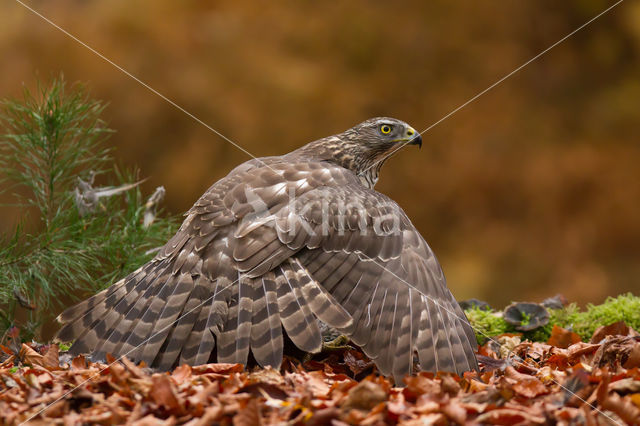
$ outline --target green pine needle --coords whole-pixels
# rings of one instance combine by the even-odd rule
[[[95,187],[116,187],[141,180],[136,172],[123,170],[114,166],[105,142],[112,132],[99,117],[106,105],[90,98],[83,86],[73,85],[69,89],[61,76],[45,87],[39,85],[36,95],[25,90],[23,100],[6,100],[1,103],[0,118],[1,131],[0,142],[0,192],[12,193],[22,213],[14,230],[8,235],[0,236],[0,336],[13,324],[21,328],[21,338],[28,339],[37,335],[42,324],[51,321],[63,308],[60,299],[79,300],[105,287],[134,270],[152,257],[147,251],[164,244],[177,228],[176,219],[158,216],[151,226],[144,228],[142,224],[146,198],[137,187],[113,196],[100,198],[92,213],[80,215],[75,196],[79,178],[88,181],[96,175]]]

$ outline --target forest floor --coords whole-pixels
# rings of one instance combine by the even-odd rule
[[[347,347],[318,355],[304,362],[286,357],[280,372],[269,368],[247,370],[240,364],[181,365],[169,373],[158,373],[125,359],[108,359],[109,364],[90,362],[82,356],[73,358],[54,345],[16,343],[0,347],[0,423],[10,425],[23,424],[72,424],[193,425],[223,424],[244,425],[271,424],[547,424],[640,424],[640,339],[637,332],[621,321],[596,330],[588,342],[573,332],[555,325],[547,342],[530,342],[517,333],[506,333],[492,338],[479,349],[480,371],[462,375],[421,373],[405,378],[404,386],[397,386],[389,379],[377,374],[373,364],[357,347]]]

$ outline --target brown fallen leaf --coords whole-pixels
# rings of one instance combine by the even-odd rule
[[[562,383],[561,388],[564,394],[563,403],[566,404],[574,398],[578,397],[584,399],[584,393],[591,393],[591,389],[589,386],[589,375],[584,369],[578,369],[568,378]]]
[[[171,426],[176,424],[176,420],[172,417],[164,421],[161,419],[156,417],[152,414],[150,414],[132,423],[131,422],[131,426]]]
[[[257,382],[269,384],[279,386],[285,385],[284,377],[280,373],[280,372],[274,369],[270,366],[260,369],[249,374],[249,380],[252,382]]]
[[[197,375],[210,373],[223,374],[229,374],[233,372],[240,372],[244,370],[244,366],[242,364],[220,363],[212,363],[208,364],[205,364],[192,367],[193,373]]]
[[[313,371],[309,372],[302,372],[298,374],[288,372],[285,378],[289,378],[300,385],[300,387],[307,389],[310,392],[317,398],[324,398],[330,393],[331,388],[327,382],[324,372],[320,371]],[[296,374],[293,376],[290,374]]]
[[[208,426],[214,424],[219,420],[222,415],[223,410],[220,404],[208,407],[207,407],[202,417],[193,419],[185,425],[192,426]]]
[[[171,376],[178,386],[184,382],[191,377],[192,373],[192,367],[187,364],[182,364],[174,369]]]
[[[578,360],[582,357],[585,357],[593,354],[600,348],[599,344],[586,343],[584,342],[580,342],[570,346],[566,352],[569,362],[572,363]]]
[[[441,389],[443,394],[447,394],[452,397],[457,396],[461,390],[461,387],[452,374],[441,374],[440,378],[441,380]]]
[[[624,336],[611,336],[604,340],[594,355],[592,362],[594,366],[602,367],[606,365],[612,367],[616,364],[621,363],[625,363],[633,352],[637,343],[634,337]]]
[[[184,410],[184,406],[179,396],[178,396],[174,386],[169,376],[165,374],[152,374],[151,379],[153,386],[150,395],[153,401],[157,404],[166,408],[169,412],[177,414],[183,414]]]
[[[71,368],[74,369],[79,370],[83,370],[87,368],[87,365],[85,357],[83,355],[79,355],[74,358],[73,359],[71,363]]]
[[[19,352],[18,357],[24,364],[33,365],[44,366],[44,357],[29,346],[23,343],[21,347]]]
[[[546,360],[546,364],[555,368],[559,370],[565,370],[569,367],[570,363],[570,357],[565,353],[557,353],[552,355]]]
[[[631,393],[640,393],[640,380],[631,377],[627,377],[629,378],[624,378],[611,383],[609,387],[609,391],[614,391],[618,393],[623,395]]]
[[[44,367],[54,370],[59,369],[59,349],[57,344],[53,344],[49,346],[49,347],[43,358]]]
[[[581,339],[579,335],[571,331],[558,326],[554,325],[552,329],[550,337],[547,342],[547,344],[558,347],[563,348],[567,348],[572,345],[581,341]]]
[[[630,328],[626,324],[624,321],[620,321],[607,325],[598,327],[595,331],[590,341],[592,343],[599,343],[607,336],[625,336],[629,335]]]
[[[344,355],[344,361],[354,375],[356,376],[364,371],[369,369],[373,367],[374,363],[368,358],[364,356],[361,352],[353,350],[347,350]]]
[[[244,407],[239,410],[237,414],[233,418],[233,426],[257,426],[262,424],[262,421],[260,413],[260,408],[256,399],[251,399]]]
[[[148,375],[142,368],[142,363],[137,367],[134,362],[130,360],[124,355],[120,360],[122,363],[133,376],[140,379],[144,379],[148,377]]]
[[[387,393],[380,385],[368,380],[364,380],[349,391],[347,397],[341,407],[346,410],[351,409],[369,410],[378,404],[387,400]]]
[[[513,367],[507,367],[505,371],[505,377],[511,379],[512,389],[518,394],[527,398],[533,398],[539,395],[545,394],[549,392],[549,390],[538,378],[517,372]]]
[[[415,376],[408,376],[404,378],[405,383],[407,386],[402,390],[406,398],[411,401],[415,401],[418,396],[425,394],[436,394],[440,393],[440,385],[437,381],[430,377],[425,373],[421,373]]]
[[[476,422],[482,424],[510,425],[519,424],[544,424],[546,419],[541,417],[530,415],[526,412],[509,408],[501,408],[489,411],[479,416],[475,420]]]
[[[459,404],[458,399],[453,399],[448,401],[442,406],[441,410],[450,420],[456,424],[464,424],[467,416],[466,408]]]
[[[602,401],[601,405],[603,409],[612,411],[628,424],[640,424],[640,409],[634,405],[631,399],[626,397],[624,398],[620,397],[617,393],[611,393]]]
[[[313,414],[307,423],[308,426],[315,426],[330,425],[334,421],[340,417],[340,411],[335,407],[331,407],[318,410]]]
[[[633,368],[640,367],[640,342],[636,342],[630,351],[628,356],[626,360],[623,364],[623,367],[629,369]]]

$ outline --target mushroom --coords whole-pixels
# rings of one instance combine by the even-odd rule
[[[549,313],[542,305],[535,303],[520,302],[516,303],[513,303],[505,308],[503,317],[506,322],[515,326],[516,329],[522,331],[529,331],[545,325],[549,322]]]

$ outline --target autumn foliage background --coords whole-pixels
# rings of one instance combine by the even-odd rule
[[[282,154],[310,141],[345,129],[369,117],[387,114],[407,121],[421,131],[613,3],[605,1],[465,2],[260,2],[81,1],[29,2],[31,6],[257,156]],[[606,296],[633,290],[639,285],[640,257],[640,3],[625,2],[426,134],[422,151],[406,149],[386,165],[377,189],[398,201],[438,255],[456,298],[482,298],[499,307],[513,300],[540,300],[561,291],[571,301],[600,303]],[[63,72],[67,81],[87,81],[94,97],[110,103],[103,116],[116,133],[111,139],[117,159],[126,165],[137,165],[148,179],[142,186],[146,193],[163,184],[167,191],[165,206],[171,214],[183,214],[209,185],[249,157],[16,3],[0,3],[0,97],[20,97],[23,84],[32,88],[36,80]],[[0,232],[14,228],[17,211],[3,206],[0,210]]]

